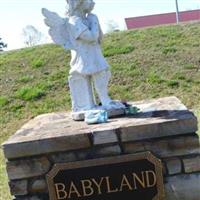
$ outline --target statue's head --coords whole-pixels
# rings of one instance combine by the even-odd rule
[[[66,0],[68,5],[67,15],[68,14],[70,16],[74,15],[75,12],[82,11],[86,13],[86,14],[91,12],[93,9],[95,4],[93,0]]]

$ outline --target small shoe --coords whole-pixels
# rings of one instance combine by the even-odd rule
[[[91,111],[87,111],[85,114],[85,122],[88,124],[93,124],[106,123],[108,120],[108,113],[104,110],[89,110]]]

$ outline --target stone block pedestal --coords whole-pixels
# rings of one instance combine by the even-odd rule
[[[70,113],[54,113],[41,115],[28,122],[7,141],[3,145],[4,153],[7,160],[7,171],[9,179],[10,190],[15,200],[48,200],[49,198],[47,185],[45,176],[52,168],[54,164],[85,160],[126,154],[130,154],[149,151],[162,160],[166,198],[166,200],[198,200],[200,196],[200,156],[199,139],[196,133],[197,129],[197,120],[193,113],[188,110],[176,97],[168,97],[155,100],[136,102],[131,103],[140,108],[141,112],[136,115],[110,119],[108,123],[93,125],[88,125],[83,122],[74,122],[70,117]]]

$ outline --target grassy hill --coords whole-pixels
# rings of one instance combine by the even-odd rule
[[[112,78],[110,82],[110,95],[115,99],[119,99],[132,101],[174,95],[181,99],[189,108],[194,110],[200,118],[200,23],[192,23],[190,24],[185,24],[159,27],[137,30],[112,33],[106,36],[102,46],[104,53],[111,67],[112,74]],[[55,45],[44,45],[31,48],[27,48],[15,51],[5,52],[0,54],[0,126],[1,130],[0,135],[0,144],[4,141],[20,127],[24,123],[33,117],[42,113],[61,111],[70,109],[70,102],[69,89],[66,83],[69,69],[70,53]],[[10,199],[7,187],[7,181],[5,173],[5,168],[2,151],[0,149],[0,199]]]

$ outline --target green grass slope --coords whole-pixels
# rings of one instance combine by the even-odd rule
[[[103,43],[103,52],[111,66],[112,76],[110,83],[110,94],[112,98],[131,101],[175,95],[183,101],[189,108],[194,110],[199,117],[200,115],[200,23],[186,24],[167,26],[113,33],[106,36]],[[20,127],[24,123],[34,116],[44,113],[62,111],[70,109],[70,102],[69,89],[66,83],[69,69],[70,53],[55,45],[45,45],[23,49],[16,51],[5,52],[0,54],[0,126],[1,130],[0,135],[0,144],[4,141]],[[0,199],[10,199],[7,186],[7,179],[5,173],[5,166],[2,151],[0,151]]]

